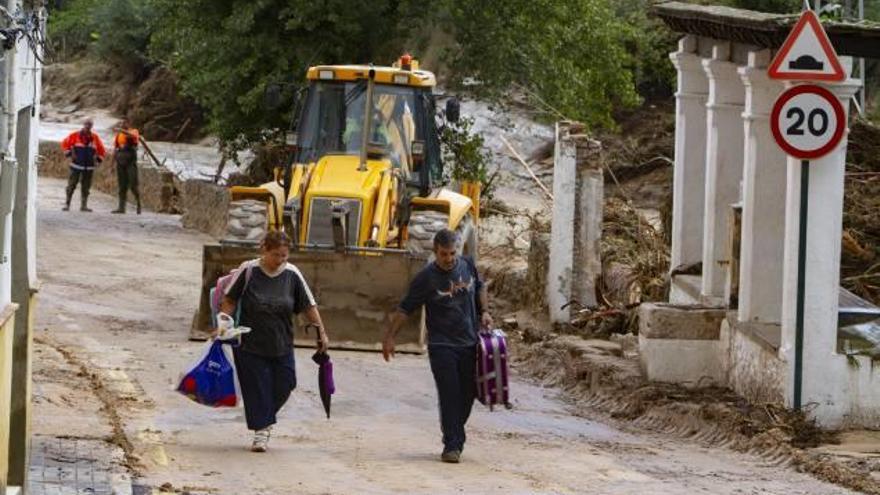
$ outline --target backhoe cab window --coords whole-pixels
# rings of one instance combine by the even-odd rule
[[[360,155],[365,117],[366,81],[345,83],[332,83],[328,82],[312,83],[298,132],[302,148],[300,159],[303,163],[313,162],[328,154]],[[424,125],[418,125],[423,113],[417,106],[416,90],[412,88],[375,84],[373,95],[373,122],[368,136],[372,147],[380,147],[395,166],[403,168],[408,174],[412,169],[411,144],[414,139],[423,139]]]

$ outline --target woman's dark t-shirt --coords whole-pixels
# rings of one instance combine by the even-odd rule
[[[251,260],[242,264],[235,278],[229,285],[225,295],[239,302],[241,309],[239,324],[251,328],[251,332],[243,335],[241,349],[254,354],[270,357],[282,356],[292,351],[294,326],[293,316],[317,304],[303,276],[293,264],[288,263],[275,274],[269,275],[262,269],[258,260]]]

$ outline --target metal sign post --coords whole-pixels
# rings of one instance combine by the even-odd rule
[[[809,160],[802,160],[801,165],[801,176],[799,220],[798,265],[798,274],[796,308],[795,349],[793,405],[794,409],[799,410],[802,404],[803,346],[804,330],[805,291],[806,267],[807,236],[808,201],[809,183]]]
[[[837,97],[827,89],[816,85],[799,85],[791,88],[782,93],[775,103],[771,113],[771,131],[779,146],[791,156],[801,160],[801,170],[797,283],[793,405],[795,409],[801,409],[802,400],[803,353],[808,212],[809,176],[810,160],[821,157],[832,151],[841,142],[846,126],[844,109]]]

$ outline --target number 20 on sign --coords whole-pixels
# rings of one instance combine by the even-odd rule
[[[789,155],[802,160],[816,159],[832,151],[841,141],[846,125],[845,112],[838,98],[827,89],[814,85],[799,85],[789,89],[778,97],[771,114],[771,128],[775,139],[781,148]]]

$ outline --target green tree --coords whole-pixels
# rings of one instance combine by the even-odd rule
[[[675,70],[669,59],[669,53],[675,50],[680,34],[672,31],[660,20],[648,15],[653,0],[618,0],[615,4],[615,14],[622,24],[623,44],[628,54],[627,69],[632,71],[635,85],[639,94],[646,99],[660,99],[670,97],[675,83]]]
[[[150,0],[160,15],[152,41],[152,54],[172,68],[180,76],[183,90],[207,110],[209,130],[220,138],[229,152],[265,139],[273,129],[283,129],[291,117],[289,105],[274,110],[266,109],[262,101],[267,84],[278,82],[303,84],[306,68],[311,64],[349,63],[353,62],[387,64],[399,55],[413,11],[407,1],[389,0],[367,0],[355,3],[344,0],[256,0],[248,2],[229,0]]]
[[[98,34],[98,23],[94,15],[95,9],[99,8],[102,3],[98,0],[71,0],[61,9],[55,10],[53,9],[49,18],[48,32],[54,48],[64,57],[69,57],[80,53],[84,54]]]
[[[138,69],[149,66],[148,47],[155,18],[151,3],[146,0],[74,0],[66,3],[62,9],[53,10],[49,18],[49,34],[56,52],[60,52],[60,56],[66,59],[93,52],[100,57],[125,70]]]
[[[149,53],[149,44],[156,17],[152,4],[144,0],[108,0],[100,4],[93,12],[93,18],[99,27],[94,45],[96,53],[102,58],[125,70],[136,70],[150,65]]]
[[[615,15],[614,2],[610,0],[507,0],[502,2],[491,0],[447,0],[443,21],[457,42],[449,55],[455,83],[460,87],[472,80],[476,83],[468,87],[481,95],[497,98],[507,95],[510,89],[518,89],[549,115],[580,120],[593,127],[613,127],[613,110],[638,105],[639,97],[634,88],[632,55],[627,51],[625,44],[629,31],[623,21]]]

